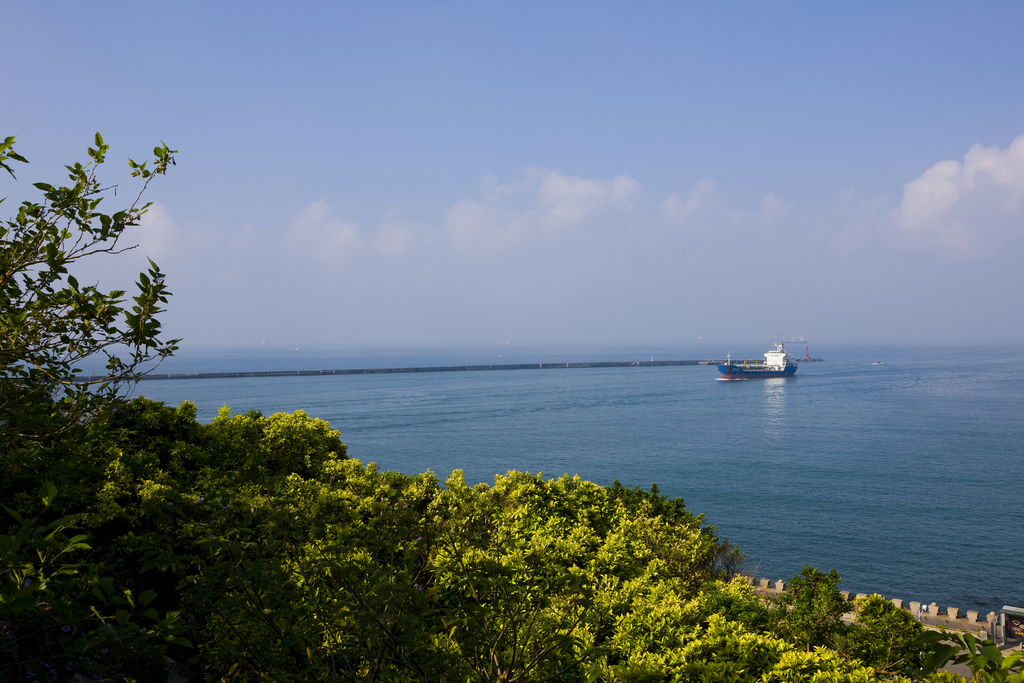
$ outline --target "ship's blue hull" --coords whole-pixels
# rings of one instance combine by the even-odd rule
[[[761,379],[787,377],[794,375],[797,369],[796,363],[787,366],[782,370],[772,370],[745,368],[741,365],[731,364],[720,364],[718,367],[722,375],[721,379]]]

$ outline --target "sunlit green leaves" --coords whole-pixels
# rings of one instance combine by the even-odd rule
[[[10,160],[16,161],[24,163],[28,163],[26,159],[15,151],[13,148],[15,140],[15,136],[9,136],[0,143],[0,167],[8,172],[12,178],[16,177],[14,171],[6,161]]]
[[[974,674],[974,680],[982,680],[992,683],[1020,683],[1024,678],[1024,652],[1020,651],[1004,656],[999,647],[991,640],[982,640],[969,633],[940,631],[921,632],[914,644],[918,646],[930,646],[933,654],[924,664],[924,673],[937,672],[949,664],[966,664]]]

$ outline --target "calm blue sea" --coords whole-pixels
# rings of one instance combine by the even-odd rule
[[[680,497],[746,553],[749,569],[772,579],[787,579],[807,565],[841,571],[844,589],[987,611],[1005,604],[1024,605],[1024,348],[817,347],[811,351],[825,362],[802,364],[794,378],[737,382],[719,382],[716,368],[707,366],[539,370],[142,382],[135,393],[172,404],[193,400],[205,422],[226,402],[235,412],[304,410],[341,430],[351,457],[405,473],[432,471],[442,478],[461,468],[470,482],[487,481],[511,469],[556,476],[569,472],[601,484],[658,485],[664,494]],[[321,351],[284,350],[184,351],[161,368],[161,372],[317,369],[495,363],[716,358],[731,350],[733,358],[755,358],[766,350],[758,347],[562,348],[497,345],[462,349]]]

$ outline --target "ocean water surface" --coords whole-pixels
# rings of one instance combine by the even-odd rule
[[[431,470],[443,480],[455,469],[462,469],[468,482],[492,482],[495,474],[517,469],[554,477],[568,472],[606,486],[616,479],[629,486],[657,484],[663,494],[681,498],[747,554],[747,569],[772,579],[789,579],[807,564],[843,574],[843,589],[985,611],[1007,604],[1024,605],[1024,347],[851,347],[814,349],[824,362],[802,363],[794,378],[723,382],[714,366],[643,367],[144,381],[134,393],[174,405],[190,399],[207,422],[225,402],[234,412],[303,410],[341,430],[350,457],[409,474]],[[464,364],[690,359],[723,357],[727,348],[523,348],[510,345],[453,349],[301,352],[297,350],[183,351],[159,372],[193,372],[394,367]],[[766,348],[731,348],[733,358],[755,358]]]

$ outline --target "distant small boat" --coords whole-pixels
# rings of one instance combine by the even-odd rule
[[[873,362],[872,365],[880,365],[885,364],[881,361],[876,360],[876,361]]]

